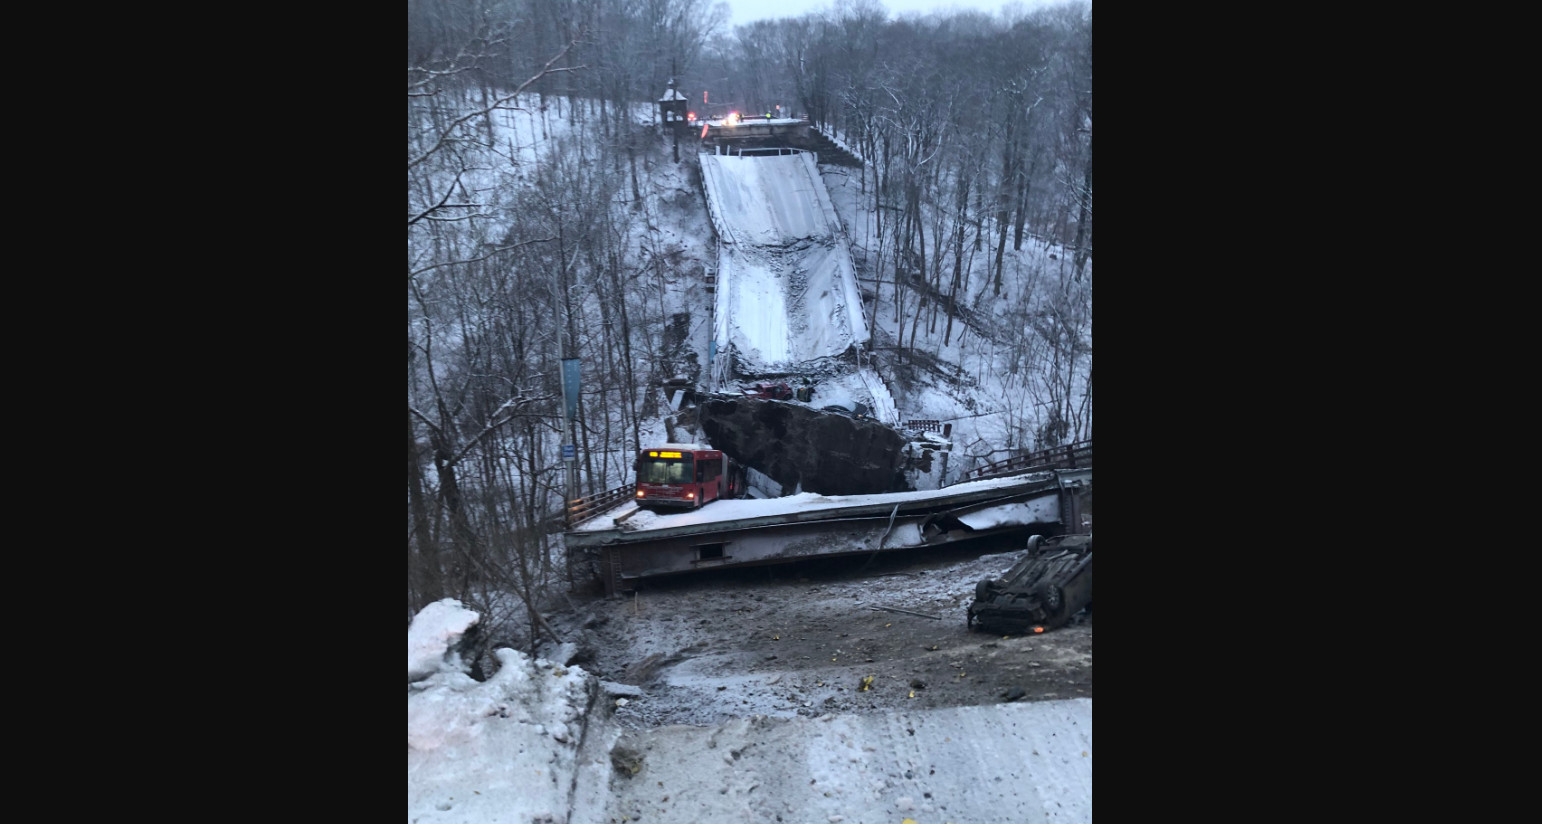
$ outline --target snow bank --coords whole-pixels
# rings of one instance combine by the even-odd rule
[[[441,671],[462,672],[463,666],[457,648],[465,634],[477,624],[479,616],[476,612],[466,609],[456,600],[448,598],[428,605],[414,617],[408,628],[408,683],[419,681]]]
[[[579,758],[596,681],[579,667],[564,667],[511,649],[497,649],[498,672],[479,684],[464,672],[452,647],[480,618],[450,598],[428,606],[413,619],[409,632],[408,758],[408,820],[505,821],[572,821],[572,811],[598,809],[607,791],[609,766],[592,754]],[[412,681],[413,674],[432,669],[429,676]]]

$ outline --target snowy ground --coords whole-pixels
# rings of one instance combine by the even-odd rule
[[[761,717],[742,719],[715,727],[671,727],[622,739],[622,747],[635,757],[638,773],[612,783],[611,807],[620,819],[650,822],[845,822],[849,824],[969,822],[1091,821],[1091,700],[1079,700],[874,715],[833,715],[785,721]]]
[[[820,166],[821,178],[852,247],[863,295],[879,305],[867,307],[873,320],[871,350],[883,350],[900,337],[934,359],[938,372],[917,367],[910,385],[892,388],[901,419],[936,419],[950,423],[953,452],[949,475],[955,479],[976,466],[1007,456],[1008,450],[1033,448],[1030,432],[1042,423],[1044,388],[1034,386],[1036,370],[1010,360],[1015,350],[1034,336],[1013,308],[1042,305],[1057,292],[1084,288],[1073,282],[1067,265],[1071,256],[1065,248],[1028,236],[1021,251],[1005,248],[1005,287],[998,297],[989,283],[990,249],[965,255],[970,277],[958,304],[993,333],[988,335],[957,322],[948,331],[945,321],[932,331],[925,322],[902,329],[896,324],[892,282],[875,283],[877,230],[871,202],[872,173],[863,181],[860,171],[837,166]],[[1091,356],[1075,374],[1073,397],[1082,397]],[[900,315],[902,324],[914,319],[914,296]],[[1087,263],[1084,287],[1090,291],[1093,267]],[[1091,345],[1089,297],[1085,344]]]
[[[458,637],[447,629],[472,617],[463,610],[441,608],[409,629],[409,821],[691,822],[754,821],[942,824],[946,822],[1091,821],[1091,615],[1044,635],[1003,637],[970,632],[963,617],[976,580],[1005,571],[1022,553],[951,551],[826,560],[804,565],[720,572],[652,584],[629,598],[580,602],[575,610],[550,616],[566,643],[548,653],[566,664],[502,651],[499,671],[481,685],[462,674],[463,662],[424,654]]]

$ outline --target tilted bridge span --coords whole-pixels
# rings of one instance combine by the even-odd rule
[[[1032,462],[1031,456],[1000,462],[997,474],[935,490],[870,495],[824,496],[807,493],[783,498],[719,501],[693,511],[669,514],[641,511],[631,500],[590,517],[565,533],[570,575],[579,588],[602,589],[607,596],[635,588],[639,580],[709,569],[785,563],[813,558],[948,546],[990,538],[1024,540],[1031,534],[1053,535],[1090,532],[1092,507],[1091,442],[1080,448],[1064,447],[1036,454],[1047,457]]]

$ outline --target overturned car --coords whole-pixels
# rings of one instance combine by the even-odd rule
[[[1062,626],[1083,609],[1090,610],[1092,602],[1092,538],[1090,534],[1046,538],[1038,534],[1029,538],[1027,555],[999,578],[981,580],[976,586],[975,597],[968,610],[967,624],[971,629],[1006,634],[1024,633],[1034,628],[1050,629]]]

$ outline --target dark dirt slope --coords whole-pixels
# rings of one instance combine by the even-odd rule
[[[827,495],[875,494],[909,490],[903,474],[905,440],[899,432],[877,423],[819,411],[794,403],[765,400],[709,399],[700,405],[700,424],[711,444],[781,484],[787,490],[797,489]]]

